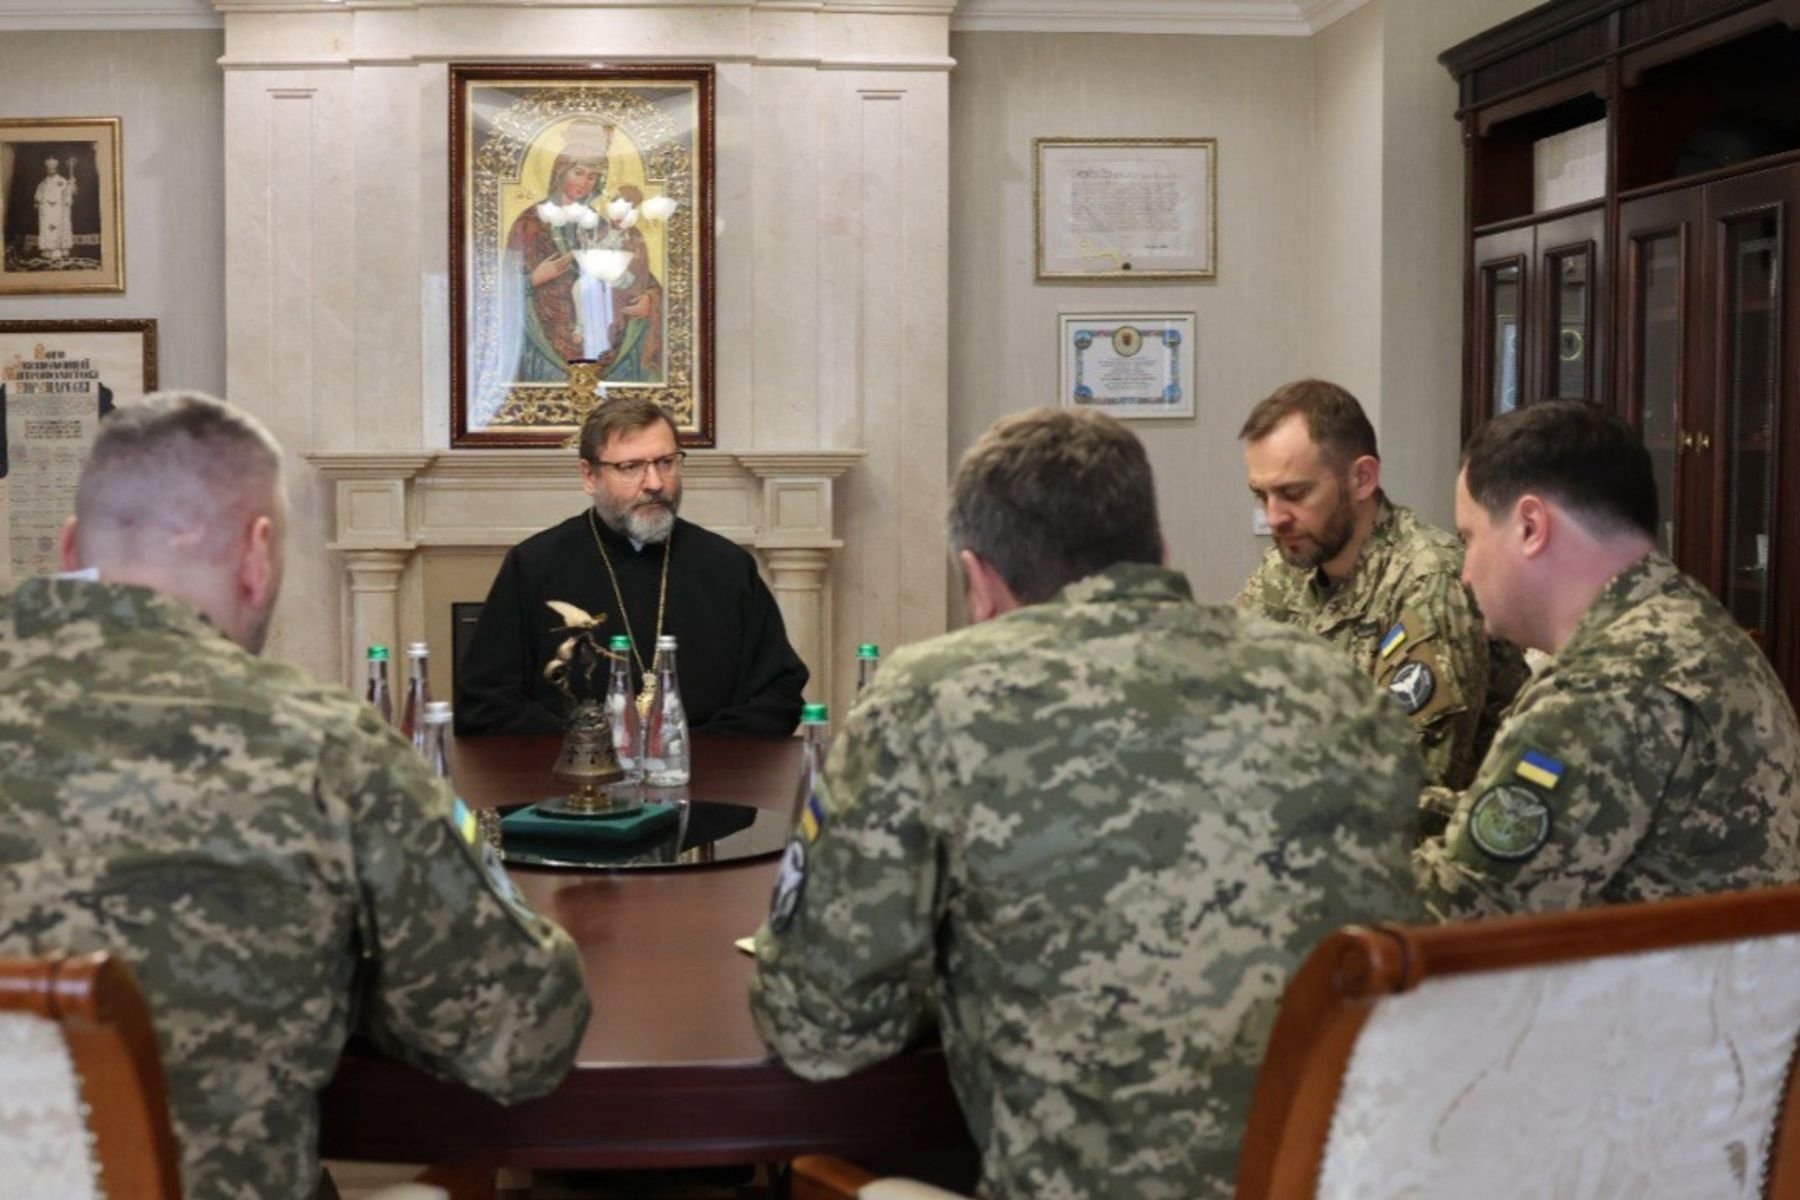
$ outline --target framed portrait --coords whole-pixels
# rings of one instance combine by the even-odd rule
[[[1194,313],[1178,314],[1062,314],[1059,319],[1059,343],[1061,352],[1060,401],[1062,406],[1094,408],[1124,419],[1194,417]]]
[[[652,398],[672,411],[684,445],[713,445],[713,68],[709,65],[637,65],[625,68],[453,64],[450,69],[452,445],[559,446],[568,441],[595,403],[631,394]]]
[[[1207,138],[1034,138],[1034,197],[1036,265],[1038,279],[1090,278],[1209,279],[1216,277],[1217,139]]]
[[[4,566],[13,581],[58,569],[58,533],[65,518],[72,512],[77,478],[101,417],[114,408],[140,401],[157,387],[156,321],[148,319],[120,320],[0,321],[0,489],[4,494]]]
[[[0,119],[0,235],[5,243],[0,264],[0,294],[120,293],[125,290],[120,119],[105,118]]]

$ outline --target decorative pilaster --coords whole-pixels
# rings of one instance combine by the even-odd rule
[[[390,662],[404,662],[399,641],[400,626],[399,601],[400,580],[411,554],[410,550],[363,550],[345,549],[343,558],[350,596],[350,637],[342,667],[344,684],[354,690],[358,685],[358,659],[369,644],[381,643],[390,647]]]
[[[404,628],[417,628],[401,621],[400,583],[416,546],[413,534],[411,491],[414,479],[433,459],[429,454],[377,454],[347,456],[307,455],[314,464],[321,467],[333,491],[335,522],[327,548],[341,553],[348,600],[338,666],[340,682],[355,691],[361,687],[361,657],[369,644],[379,642],[389,646],[395,662],[402,661],[399,643]]]
[[[835,650],[832,623],[831,557],[844,543],[834,536],[834,480],[865,457],[862,451],[841,452],[738,452],[736,460],[762,482],[761,517],[755,545],[770,576],[771,588],[781,610],[791,644],[811,671],[807,698],[840,705],[836,690]]]
[[[771,589],[780,608],[790,643],[809,668],[811,675],[806,694],[808,701],[831,697],[833,681],[828,577],[831,547],[767,549],[761,554],[769,576]]]

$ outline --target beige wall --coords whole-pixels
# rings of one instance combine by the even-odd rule
[[[1305,303],[1312,210],[1310,132],[1313,108],[1313,52],[1308,39],[973,33],[952,36],[950,254],[950,439],[953,458],[1002,414],[1057,401],[1057,314],[1064,312],[1194,312],[1197,317],[1196,419],[1138,422],[1157,472],[1164,525],[1173,561],[1187,571],[1202,598],[1229,599],[1258,556],[1235,432],[1253,401],[1293,374],[1312,342]],[[1128,136],[1214,136],[1219,142],[1218,278],[1199,284],[1041,283],[1034,281],[1031,181],[1034,136]]]
[[[38,319],[157,318],[161,384],[221,391],[224,385],[223,101],[217,59],[224,43],[218,31],[138,31],[126,33],[10,33],[0,37],[0,117],[117,116],[121,118],[126,242],[126,292],[104,296],[0,296],[0,320]]]
[[[225,381],[222,102],[217,58],[223,43],[219,32],[11,33],[0,38],[0,118],[115,116],[121,117],[126,292],[91,296],[0,296],[0,320],[48,320],[151,318],[158,320],[158,375],[161,386],[223,391]],[[0,585],[11,572],[4,517],[6,481],[0,479]]]
[[[1383,8],[1377,0],[1322,30],[1312,41],[1316,82],[1312,118],[1310,266],[1306,287],[1308,326],[1311,334],[1292,373],[1327,378],[1340,383],[1362,399],[1372,420],[1381,427],[1381,331],[1384,316],[1379,301],[1383,246],[1382,87]]]
[[[1530,8],[1537,0],[1373,0],[1310,38],[971,33],[954,36],[951,100],[951,461],[1000,414],[1055,401],[1057,312],[1178,310],[1198,313],[1197,419],[1138,424],[1158,472],[1164,528],[1175,564],[1186,570],[1201,598],[1228,600],[1251,568],[1263,542],[1251,535],[1236,430],[1247,408],[1276,384],[1307,374],[1334,378],[1358,394],[1381,430],[1386,480],[1394,496],[1448,525],[1459,441],[1463,167],[1454,85],[1436,55],[1468,36]],[[1190,286],[1038,283],[1032,266],[1031,139],[1037,135],[1217,136],[1220,162],[1219,275],[1215,282]]]
[[[1463,249],[1463,157],[1454,80],[1436,58],[1444,49],[1535,6],[1540,0],[1373,0],[1369,8],[1382,10],[1382,166],[1380,336],[1384,475],[1391,492],[1437,523],[1450,525],[1460,436]]]

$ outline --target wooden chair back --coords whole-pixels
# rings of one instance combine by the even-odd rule
[[[106,953],[78,957],[0,958],[0,1013],[46,1021],[59,1031],[80,1089],[79,1103],[86,1116],[86,1136],[105,1200],[180,1200],[179,1156],[170,1121],[166,1086],[148,1010],[125,964]],[[84,1136],[78,1127],[71,1136]]]
[[[970,1200],[966,1196],[915,1179],[893,1176],[879,1176],[854,1163],[830,1155],[809,1155],[795,1158],[790,1165],[787,1194],[790,1200]]]
[[[1327,939],[1306,959],[1284,993],[1255,1092],[1239,1163],[1237,1200],[1353,1195],[1358,1176],[1385,1180],[1399,1195],[1485,1194],[1480,1178],[1505,1179],[1496,1195],[1800,1196],[1800,1075],[1792,1067],[1800,1021],[1800,886],[1435,926],[1349,927]],[[1543,1145],[1545,1119],[1569,1139],[1564,1147]],[[1700,1191],[1683,1169],[1718,1172]]]

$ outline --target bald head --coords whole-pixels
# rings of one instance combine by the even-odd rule
[[[248,649],[259,649],[280,577],[281,535],[285,526],[285,501],[280,482],[282,455],[277,443],[260,421],[218,399],[196,392],[164,392],[115,411],[103,421],[77,486],[75,517],[65,535],[64,566],[97,568],[106,581],[146,585],[192,604]]]

